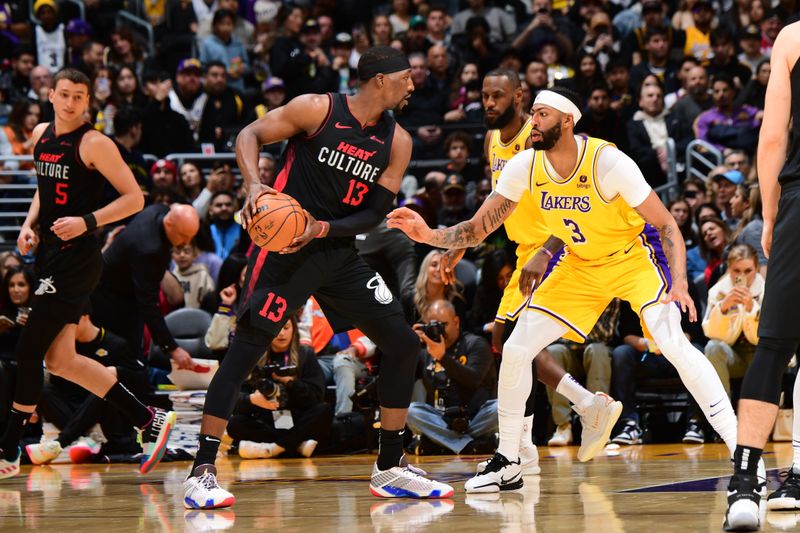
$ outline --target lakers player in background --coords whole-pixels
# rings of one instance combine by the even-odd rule
[[[499,379],[498,402],[500,445],[485,469],[465,484],[468,492],[496,485],[500,490],[514,488],[507,481],[515,481],[520,473],[519,444],[526,399],[532,387],[530,363],[542,350],[561,336],[581,343],[612,298],[619,297],[630,302],[643,321],[648,333],[675,368],[732,454],[736,443],[736,418],[728,398],[711,364],[687,339],[680,327],[680,313],[675,302],[696,321],[696,311],[688,292],[684,243],[678,226],[632,160],[608,142],[573,134],[574,125],[580,118],[577,94],[561,88],[539,92],[532,107],[532,148],[517,155],[504,167],[496,188],[473,218],[450,228],[431,230],[415,212],[401,208],[390,213],[388,226],[401,229],[414,240],[443,248],[473,247],[507,219],[527,192],[531,194],[552,237],[535,253],[530,265],[536,290],[505,345]],[[646,222],[657,228],[672,275],[672,284],[656,242],[650,242],[643,231]],[[564,257],[539,287],[548,260],[563,244],[567,249]]]
[[[621,403],[612,401],[606,394],[592,394],[561,368],[546,350],[535,358],[532,373],[533,388],[526,402],[519,451],[523,475],[535,475],[540,472],[536,447],[532,443],[532,434],[536,378],[568,398],[575,406],[582,419],[583,433],[578,457],[582,462],[591,459],[605,446],[610,432],[621,413]],[[491,71],[483,78],[482,101],[485,111],[485,123],[488,128],[484,142],[484,155],[491,166],[493,191],[505,165],[516,154],[532,146],[530,136],[532,127],[530,116],[523,106],[523,93],[518,75],[515,71],[501,68]],[[520,290],[520,279],[523,268],[547,239],[550,234],[530,194],[525,193],[514,211],[504,222],[506,233],[517,245],[516,252],[517,257],[516,268],[503,294],[492,329],[492,346],[501,353],[503,343],[512,332],[529,296],[529,291]],[[446,251],[440,264],[443,280],[447,283],[455,283],[454,272],[455,264],[463,257],[465,249]],[[478,470],[484,467],[484,463],[479,463]]]

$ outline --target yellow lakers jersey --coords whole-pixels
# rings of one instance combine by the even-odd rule
[[[551,234],[545,226],[543,220],[530,195],[525,193],[516,208],[504,223],[507,234],[509,238],[519,244],[542,245]],[[500,175],[507,162],[515,155],[525,149],[525,145],[530,135],[532,125],[530,121],[526,121],[524,125],[510,142],[506,143],[501,142],[500,130],[492,130],[490,134],[489,156],[492,175],[492,189],[495,190]]]
[[[614,145],[600,139],[580,136],[578,161],[572,173],[564,178],[557,176],[550,166],[543,151],[535,151],[531,168],[530,189],[534,200],[544,220],[549,232],[562,240],[570,253],[584,260],[593,260],[606,257],[619,251],[638,237],[644,227],[644,219],[620,197],[605,198],[598,189],[596,175],[597,158],[604,147]]]

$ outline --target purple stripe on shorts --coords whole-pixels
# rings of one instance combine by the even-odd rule
[[[649,224],[645,224],[642,234],[644,238],[645,244],[649,246],[653,251],[655,256],[655,261],[657,265],[661,270],[666,278],[667,286],[667,293],[671,288],[671,275],[667,259],[664,253],[662,244],[657,230]]]

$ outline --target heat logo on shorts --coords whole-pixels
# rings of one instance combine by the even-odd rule
[[[55,294],[57,291],[54,285],[52,276],[47,278],[43,278],[39,280],[39,286],[36,290],[34,294],[40,296],[46,294]]]
[[[377,302],[387,305],[393,301],[393,296],[391,292],[380,275],[377,274],[369,280],[366,285],[367,288],[374,290],[374,296]]]

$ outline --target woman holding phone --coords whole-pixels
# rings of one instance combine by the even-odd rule
[[[748,244],[734,245],[728,253],[726,274],[710,289],[707,308],[702,324],[705,334],[710,339],[705,348],[705,353],[717,372],[726,391],[730,395],[730,378],[742,378],[754,356],[758,338],[757,334],[760,312],[764,291],[764,279],[759,271],[758,253]]]
[[[12,267],[7,270],[3,280],[3,289],[0,295],[0,359],[15,360],[15,347],[20,332],[26,323],[30,309],[29,304],[32,294],[33,277],[29,269],[22,267]]]

